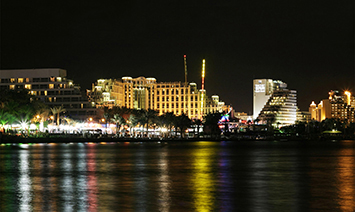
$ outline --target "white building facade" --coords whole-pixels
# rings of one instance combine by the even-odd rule
[[[37,99],[43,102],[51,108],[60,106],[65,109],[65,115],[73,119],[80,120],[84,120],[88,117],[96,116],[97,110],[91,106],[85,95],[80,91],[80,87],[74,84],[72,80],[66,79],[67,71],[63,69],[53,68],[49,68],[47,69],[24,69],[4,70],[0,70],[0,89],[27,89]]]

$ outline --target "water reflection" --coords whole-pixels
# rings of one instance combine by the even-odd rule
[[[348,148],[346,149],[341,149],[339,153],[340,155],[338,158],[337,171],[338,169],[337,176],[337,180],[336,184],[340,185],[339,186],[338,191],[338,198],[337,198],[341,211],[355,211],[355,167],[354,148]]]
[[[238,179],[233,179],[233,174],[231,168],[237,164],[232,164],[230,158],[230,152],[225,141],[220,144],[223,149],[219,151],[218,164],[218,184],[217,182],[218,188],[218,200],[220,201],[219,205],[221,209],[221,211],[232,211],[234,203],[233,200],[234,195],[233,190],[229,189],[235,186],[233,182],[233,180],[237,180]],[[223,148],[224,147],[227,147],[227,148]]]
[[[32,182],[30,178],[29,158],[29,154],[28,150],[22,150],[21,152],[20,150],[19,165],[19,177],[17,186],[18,188],[17,194],[19,198],[19,211],[32,211],[32,203],[31,205],[32,197],[32,193],[31,195],[32,189]]]
[[[70,152],[70,150],[67,145],[65,147],[64,145],[65,151],[62,155],[61,172],[62,176],[60,185],[62,196],[62,208],[66,211],[73,211],[73,204],[72,200],[74,195],[73,194],[73,189],[72,168],[72,164],[71,160],[72,156],[72,152]]]
[[[193,155],[194,156],[193,167],[193,171],[191,180],[193,183],[194,188],[193,190],[194,206],[197,211],[211,211],[215,210],[215,202],[216,192],[215,175],[218,174],[213,172],[213,162],[215,152],[212,146],[216,144],[208,142],[197,142],[197,148]]]
[[[134,178],[134,192],[136,196],[136,200],[135,205],[137,206],[137,210],[138,209],[145,211],[145,207],[147,204],[148,189],[147,185],[149,180],[147,174],[147,165],[145,160],[145,156],[146,152],[143,149],[138,151],[135,155],[135,159],[134,166],[135,166],[134,171],[135,169]]]
[[[340,142],[327,146],[311,146],[288,143],[252,143],[245,144],[225,142],[184,142],[164,144],[156,143],[88,144],[35,145],[24,149],[0,147],[0,211],[121,211],[234,211],[238,210],[257,211],[282,211],[291,210],[298,211],[308,210],[355,211],[355,153],[354,146],[342,146]]]
[[[86,154],[86,150],[84,144],[78,144],[71,147],[76,151],[73,153],[75,156],[75,161],[76,159],[75,167],[73,170],[73,176],[75,176],[74,191],[74,196],[75,204],[74,211],[86,211],[87,199],[87,177]]]
[[[269,148],[263,149],[261,148],[252,152],[251,165],[251,173],[250,186],[254,189],[251,189],[252,205],[254,211],[266,210],[273,211],[285,211],[291,208],[296,211],[300,211],[297,201],[297,197],[300,196],[300,186],[296,183],[298,178],[300,177],[298,161],[294,156],[298,154],[296,149],[287,149]]]
[[[16,211],[17,202],[17,198],[14,198],[16,190],[16,186],[18,178],[18,175],[15,169],[16,169],[17,165],[18,165],[16,156],[18,156],[17,154],[13,154],[10,153],[6,154],[0,154],[1,163],[0,164],[0,204],[0,211]]]
[[[339,211],[355,211],[354,200],[355,193],[354,192],[355,179],[354,175],[355,165],[354,166],[355,157],[354,146],[342,146],[343,144],[332,143],[333,148],[323,148],[322,151],[315,151],[309,154],[309,169],[308,174],[311,186],[310,187],[310,198],[313,198],[310,202],[310,207],[315,210],[329,210],[329,208],[333,208]]]
[[[159,211],[170,211],[170,203],[171,205],[170,192],[171,186],[169,185],[173,182],[170,181],[169,172],[168,154],[165,148],[163,150],[159,156],[158,167],[159,171],[158,180],[158,188],[159,186],[158,195],[158,199]]]
[[[87,187],[88,205],[87,207],[88,211],[93,212],[97,211],[98,205],[97,197],[98,191],[97,179],[96,172],[96,160],[95,155],[96,157],[96,151],[95,144],[90,144],[89,146],[88,144],[87,156],[86,154],[87,160]]]

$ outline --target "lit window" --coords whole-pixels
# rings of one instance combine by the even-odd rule
[[[49,89],[53,89],[54,88],[54,84],[49,84]]]
[[[9,89],[10,88],[11,89],[15,89],[15,85],[10,85]]]
[[[24,79],[22,78],[18,78],[18,83],[23,83],[24,81]]]
[[[31,84],[25,84],[25,89],[31,89]]]
[[[10,81],[12,83],[13,83],[17,80],[15,78],[11,78]]]

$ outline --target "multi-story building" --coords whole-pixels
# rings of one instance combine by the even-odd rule
[[[287,86],[287,84],[283,82],[278,80],[266,79],[254,79],[253,82],[253,119],[256,119],[259,115],[261,111],[270,98],[274,91],[280,89],[285,89]]]
[[[257,118],[264,124],[271,124],[278,127],[295,124],[297,117],[297,94],[295,90],[282,89],[278,89],[273,92],[271,96],[268,100]]]
[[[210,98],[206,95],[206,91],[202,89],[198,90],[196,83],[168,82],[159,82],[153,77],[148,78],[142,77],[134,78],[126,76],[127,77],[122,77],[122,80],[113,80],[112,88],[110,91],[110,99],[115,101],[115,105],[118,106],[134,109],[151,109],[159,111],[160,115],[168,112],[172,112],[176,115],[186,114],[190,119],[201,119],[206,114],[210,112],[220,112],[226,109],[224,102],[219,102],[219,98],[216,94]],[[98,81],[94,87],[100,84]]]
[[[78,120],[83,120],[90,116],[92,117],[96,115],[96,109],[91,106],[85,95],[82,94],[78,85],[74,85],[73,81],[66,78],[67,74],[66,70],[55,68],[50,69],[29,69],[7,70],[0,70],[0,89],[28,89],[31,94],[35,96],[35,98],[42,101],[50,107],[57,107],[62,106],[65,110],[65,115]]]
[[[307,123],[311,121],[311,113],[308,111],[303,111],[297,110],[297,121],[300,122],[305,122]]]
[[[331,118],[338,119],[345,122],[355,122],[355,100],[349,91],[344,91],[344,95],[340,95],[339,91],[329,91],[329,98],[321,100],[317,106],[314,101],[310,104],[309,111],[313,120],[320,121]]]
[[[115,99],[110,95],[113,91],[113,85],[114,81],[110,79],[98,79],[96,85],[92,83],[92,88],[91,90],[87,90],[87,95],[91,103],[98,108],[106,107],[111,108],[115,105]]]
[[[236,118],[240,120],[240,122],[245,123],[249,122],[247,121],[251,122],[253,121],[253,117],[250,115],[249,115],[245,112],[236,112],[234,113],[235,117]]]

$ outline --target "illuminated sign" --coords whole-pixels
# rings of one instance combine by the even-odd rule
[[[255,92],[257,93],[261,92],[265,92],[265,84],[255,84]]]

